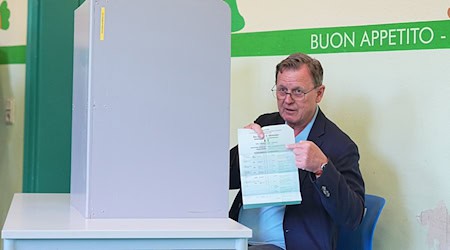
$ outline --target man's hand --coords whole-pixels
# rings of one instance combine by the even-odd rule
[[[310,141],[300,141],[299,143],[291,144],[287,145],[287,148],[292,150],[295,156],[296,166],[300,169],[308,171],[314,173],[321,173],[321,166],[326,163],[327,163],[328,159],[321,150],[316,144]]]
[[[260,125],[255,123],[252,123],[248,125],[243,128],[250,129],[251,129],[255,131],[262,140],[264,137],[264,133]]]

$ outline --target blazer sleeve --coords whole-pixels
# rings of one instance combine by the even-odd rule
[[[329,159],[328,163],[320,177],[316,179],[314,174],[309,175],[320,195],[321,202],[327,212],[336,224],[344,228],[354,229],[359,225],[362,219],[364,211],[364,183],[359,168],[359,153],[356,145],[351,141],[344,145],[339,145],[343,148],[338,154],[331,152],[324,152]]]
[[[231,149],[230,152],[230,163],[229,176],[229,189],[240,189],[241,185],[240,180],[239,159],[238,150],[238,146],[237,145]]]

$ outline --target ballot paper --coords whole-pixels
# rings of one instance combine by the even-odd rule
[[[243,202],[244,209],[276,205],[299,204],[301,201],[301,197],[298,170],[295,164],[295,157],[291,150],[286,148],[286,145],[295,143],[294,132],[292,128],[284,124],[268,126],[262,128],[265,135],[263,139],[259,138],[256,132],[251,129],[238,129],[238,134],[240,173]]]

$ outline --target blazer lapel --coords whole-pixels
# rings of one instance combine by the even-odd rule
[[[317,146],[321,147],[323,142],[322,137],[325,133],[325,126],[327,118],[325,116],[319,108],[319,110],[315,121],[312,127],[308,137],[308,140],[314,142]]]

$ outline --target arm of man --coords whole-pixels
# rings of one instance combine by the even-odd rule
[[[361,222],[364,211],[364,183],[359,168],[359,153],[356,144],[334,124],[325,122],[326,118],[321,114],[318,118],[322,126],[315,126],[310,134],[308,141],[303,141],[294,145],[299,148],[296,157],[296,163],[298,168],[309,172],[309,178],[320,197],[321,204],[336,224],[348,228],[356,228]],[[277,112],[258,117],[255,122],[261,127],[268,125],[283,124],[284,122]],[[320,172],[323,163],[326,163],[322,173]],[[304,162],[303,165],[298,162]]]
[[[359,225],[362,219],[364,211],[364,183],[359,168],[359,153],[356,145],[351,142],[345,145],[340,145],[340,149],[336,154],[335,150],[330,151],[328,155],[312,142],[308,141],[304,141],[299,143],[287,146],[294,149],[293,150],[296,155],[296,163],[299,168],[310,172],[310,179],[313,183],[320,197],[323,206],[336,224],[348,228],[354,229]],[[324,162],[324,156],[328,159]],[[323,150],[328,151],[326,147]],[[321,166],[324,166],[322,171]]]
[[[317,189],[323,194],[323,187],[326,187],[330,193],[331,196],[321,195],[321,201],[327,211],[337,224],[348,228],[355,229],[361,222],[364,212],[364,183],[359,168],[359,155],[357,147],[354,143],[346,145],[345,153],[340,157],[336,157],[330,158],[322,174],[315,182]]]

